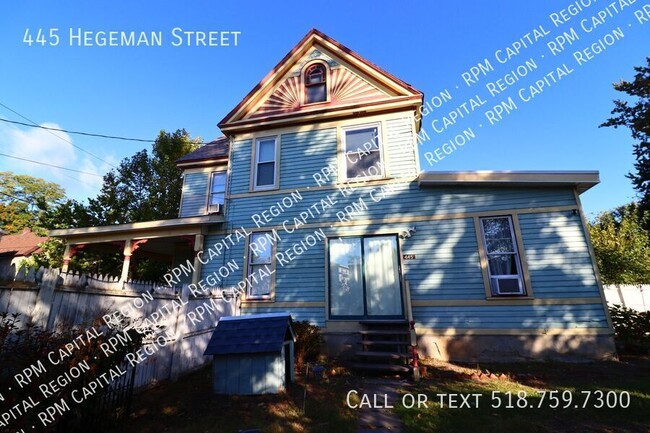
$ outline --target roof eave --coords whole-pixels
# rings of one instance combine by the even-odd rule
[[[418,185],[423,186],[451,185],[456,186],[489,186],[504,187],[508,186],[525,187],[533,186],[538,187],[568,186],[575,188],[580,195],[600,182],[598,171],[457,171],[455,172],[421,172],[418,178]]]
[[[117,233],[138,232],[153,230],[177,228],[184,227],[223,222],[223,215],[204,215],[199,216],[141,222],[102,226],[52,230],[48,233],[50,237],[68,238],[72,238],[81,236]]]
[[[175,163],[177,167],[182,169],[196,167],[200,167],[212,165],[221,163],[226,164],[228,163],[228,155],[224,155],[223,157],[215,158],[204,158],[190,159],[182,161],[178,161]]]

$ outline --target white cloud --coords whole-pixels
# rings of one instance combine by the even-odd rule
[[[30,175],[60,184],[66,191],[68,197],[80,200],[95,196],[101,187],[102,177],[111,167],[107,164],[81,151],[73,146],[73,138],[68,134],[63,132],[46,130],[38,128],[17,127],[9,125],[0,125],[0,145],[2,149],[2,153],[95,174],[100,176],[78,173],[0,156],[0,170]],[[40,125],[60,129],[61,127],[55,123],[47,122]],[[98,155],[103,159],[115,165],[115,159],[109,156]],[[92,149],[87,149],[94,154],[98,153]]]

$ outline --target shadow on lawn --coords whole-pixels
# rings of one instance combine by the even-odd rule
[[[506,433],[526,431],[539,432],[600,432],[605,433],[650,432],[650,359],[646,358],[625,358],[620,362],[601,362],[573,364],[561,363],[476,364],[472,365],[424,361],[428,368],[428,377],[406,392],[427,394],[429,403],[427,408],[409,409],[402,407],[397,409],[408,432],[442,432],[473,431]],[[477,405],[473,402],[472,407],[451,408],[447,399],[440,400],[441,394],[480,394]],[[507,376],[507,380],[489,379],[487,373]],[[600,395],[597,391],[602,391],[603,407],[598,407]],[[629,406],[624,400],[623,393],[629,393]],[[546,392],[543,400],[540,390]],[[477,381],[478,372],[483,373]],[[519,399],[519,395],[523,395],[526,399]],[[447,402],[441,407],[441,401]],[[558,399],[548,398],[552,395]]]
[[[122,433],[201,432],[235,433],[240,430],[258,428],[265,433],[356,432],[356,414],[345,405],[346,392],[357,386],[358,380],[352,376],[335,376],[321,382],[308,381],[305,411],[303,415],[304,383],[302,376],[297,377],[299,383],[291,384],[286,392],[275,395],[251,396],[219,396],[212,393],[211,369],[205,368],[180,379],[178,382],[166,382],[155,388],[142,392],[135,396],[132,417],[113,431]]]

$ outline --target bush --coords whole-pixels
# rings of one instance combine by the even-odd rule
[[[110,329],[99,319],[83,327],[69,327],[59,332],[47,331],[37,326],[27,325],[21,326],[20,314],[9,314],[0,312],[0,388],[5,396],[0,405],[0,412],[6,412],[16,405],[20,406],[21,412],[14,411],[15,416],[8,420],[7,425],[2,424],[0,431],[63,431],[70,432],[80,430],[82,422],[88,420],[102,392],[98,391],[80,403],[75,403],[71,393],[82,388],[117,366],[124,368],[123,361],[126,354],[140,348],[144,336],[133,329]],[[54,420],[45,427],[37,414],[56,403],[62,405],[64,400],[70,409],[54,415]],[[105,354],[99,346],[117,333],[130,336],[130,342],[115,347],[113,353]],[[35,409],[24,410],[24,402],[31,398],[39,403]],[[87,332],[99,334],[98,338],[89,339]],[[20,373],[23,377],[19,383],[16,378]],[[40,386],[45,386],[46,394]]]
[[[650,345],[650,311],[643,312],[617,305],[611,305],[609,309],[610,314],[614,328],[616,338],[620,348],[624,351],[640,352],[645,352]]]
[[[317,361],[319,356],[322,352],[324,341],[320,331],[319,327],[311,324],[307,321],[300,321],[292,323],[296,335],[295,354],[296,365],[301,366],[308,362]]]

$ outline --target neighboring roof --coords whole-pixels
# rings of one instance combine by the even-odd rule
[[[284,81],[302,57],[315,47],[336,59],[341,60],[340,64],[360,72],[362,80],[369,80],[379,84],[394,96],[382,100],[369,102],[365,104],[356,102],[347,106],[338,107],[327,104],[314,104],[309,109],[296,112],[270,116],[269,122],[282,122],[290,118],[302,115],[335,116],[339,110],[346,109],[359,111],[364,108],[378,110],[389,102],[394,103],[396,108],[400,103],[404,106],[422,105],[423,94],[409,84],[382,69],[353,51],[316,29],[312,29],[244,98],[244,99],[219,122],[218,126],[228,135],[235,128],[260,126],[260,118],[246,118],[247,112],[256,106],[264,96],[269,94]],[[295,93],[295,89],[288,89],[290,94]]]
[[[39,236],[33,233],[29,228],[25,228],[22,233],[9,235],[3,234],[0,238],[0,255],[5,256],[28,256],[38,251],[39,249],[38,245],[48,239],[48,237]]]
[[[205,350],[204,355],[219,355],[253,353],[271,353],[280,352],[284,343],[290,340],[295,340],[292,327],[292,320],[289,313],[274,313],[270,314],[263,314],[225,317],[220,319]]]
[[[182,165],[199,161],[222,159],[227,159],[229,151],[229,138],[222,136],[211,142],[204,145],[198,149],[183,156],[176,161],[176,164]]]
[[[598,171],[462,171],[452,172],[432,171],[430,172],[421,172],[418,178],[419,186],[452,185],[487,186],[567,186],[575,187],[579,194],[600,183]]]

